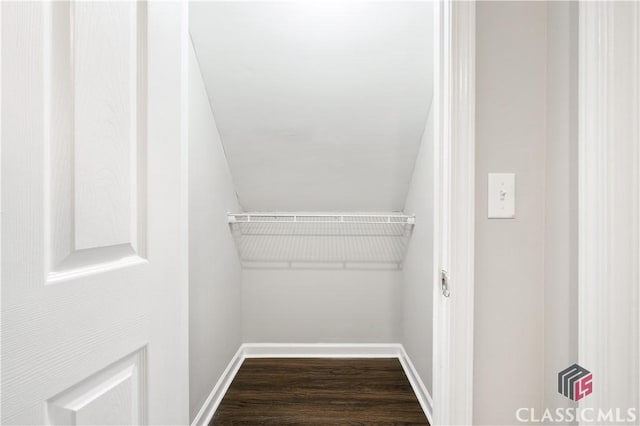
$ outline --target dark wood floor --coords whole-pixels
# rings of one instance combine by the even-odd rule
[[[209,425],[346,425],[429,425],[398,359],[287,359],[268,359],[246,359],[238,372]]]

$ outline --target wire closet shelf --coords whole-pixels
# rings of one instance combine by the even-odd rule
[[[416,217],[400,213],[360,213],[356,214],[338,213],[235,213],[227,216],[234,235],[243,267],[248,268],[303,268],[386,269],[400,269]]]

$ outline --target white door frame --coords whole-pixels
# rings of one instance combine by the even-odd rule
[[[640,344],[638,336],[640,332],[639,266],[640,224],[640,76],[640,4],[633,2],[580,2],[579,9],[579,230],[578,236],[579,318],[579,364],[593,373],[593,394],[581,401],[581,407],[599,409],[640,407]]]
[[[448,1],[434,2],[436,32],[435,95],[434,192],[434,266],[434,352],[433,378],[434,425],[472,425],[473,401],[473,332],[474,310],[474,235],[475,213],[475,2]],[[450,297],[443,296],[440,283],[440,270],[448,271]]]

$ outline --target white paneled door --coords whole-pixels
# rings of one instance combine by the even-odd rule
[[[1,424],[185,424],[188,420],[188,378],[186,186],[186,86],[187,8],[183,3],[103,2],[2,2],[1,11],[2,252]]]

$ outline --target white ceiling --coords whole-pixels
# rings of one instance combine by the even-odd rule
[[[192,2],[190,6],[190,31],[241,205],[248,211],[399,211],[403,208],[432,96],[433,48],[432,5],[428,2],[303,2]]]

